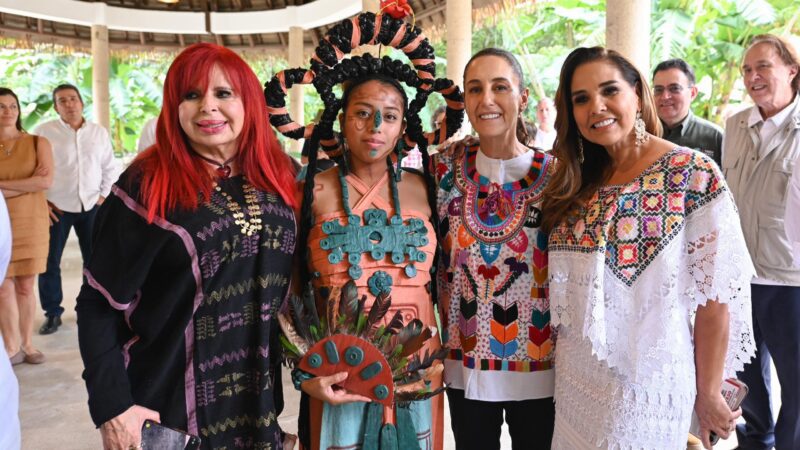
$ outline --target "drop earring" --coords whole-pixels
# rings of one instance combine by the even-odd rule
[[[579,164],[583,164],[584,160],[584,151],[582,135],[578,134],[578,158]]]
[[[642,115],[641,111],[638,111],[636,117],[634,125],[635,141],[636,146],[640,146],[649,140],[649,135],[646,130],[646,126],[644,121]]]

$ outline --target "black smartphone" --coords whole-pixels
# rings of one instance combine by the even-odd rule
[[[200,438],[179,430],[177,430],[164,426],[159,423],[150,420],[146,420],[143,425],[142,430],[142,449],[173,450],[199,450],[201,442]]]

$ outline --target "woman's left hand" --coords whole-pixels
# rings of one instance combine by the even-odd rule
[[[695,411],[699,419],[701,439],[705,448],[710,450],[712,447],[710,441],[710,432],[714,433],[723,439],[727,439],[735,429],[735,423],[737,418],[741,416],[741,409],[732,412],[719,391],[713,395],[710,395],[698,393],[695,404]]]

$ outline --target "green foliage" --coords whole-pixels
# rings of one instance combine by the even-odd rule
[[[78,87],[85,104],[84,116],[93,121],[92,68],[90,55],[78,53],[73,54],[53,53],[54,48],[36,48],[28,49],[0,50],[0,72],[4,79],[4,85],[14,90],[20,100],[23,116],[23,126],[30,131],[39,123],[58,118],[52,107],[52,91],[58,84],[69,83]],[[144,58],[140,57],[113,57],[110,64],[109,79],[111,135],[115,151],[119,154],[135,153],[137,139],[146,121],[160,113],[163,81],[170,59],[168,55]]]
[[[745,47],[750,38],[758,33],[800,34],[800,11],[795,0],[659,0],[652,2],[651,66],[665,59],[679,57],[688,61],[696,71],[700,92],[693,105],[696,114],[720,122],[727,105],[743,102],[745,96],[741,87],[739,67]],[[601,45],[605,42],[605,0],[540,0],[525,4],[476,24],[472,45],[473,52],[491,46],[507,49],[519,56],[531,94],[531,105],[542,96],[553,96],[557,87],[560,69],[566,55],[575,47]],[[52,108],[51,90],[58,84],[67,82],[77,85],[84,99],[86,118],[93,119],[91,56],[80,53],[69,54],[65,49],[44,46],[31,49],[13,49],[13,44],[0,51],[0,72],[4,85],[13,89],[21,99],[24,126],[30,130],[39,123],[57,117]],[[111,132],[117,153],[135,153],[136,142],[145,122],[159,113],[164,76],[174,55],[133,54],[126,56],[113,56],[110,68],[110,102]],[[280,57],[245,57],[264,84],[277,72],[288,67],[287,61]],[[304,97],[304,118],[295,120],[310,123],[322,111],[323,103],[312,87],[306,87]],[[434,42],[438,77],[446,76],[446,41]],[[445,103],[439,95],[432,95],[421,115],[426,128],[433,110]],[[382,53],[397,59],[406,60],[400,51],[383,48]],[[530,106],[526,114],[530,120],[536,115]],[[409,98],[415,91],[408,89]]]
[[[748,42],[755,35],[768,32],[777,34],[796,33],[800,30],[797,26],[798,9],[791,1],[781,0],[667,0],[654,3],[652,26],[653,48],[650,64],[654,65],[665,59],[678,57],[684,59],[694,68],[701,93],[693,104],[694,113],[720,123],[730,105],[741,103],[745,96],[742,88],[739,67]]]

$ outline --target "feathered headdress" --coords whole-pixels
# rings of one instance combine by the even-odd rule
[[[342,108],[342,101],[332,89],[345,81],[375,74],[389,76],[417,90],[405,113],[406,129],[403,141],[407,149],[419,146],[427,158],[426,148],[444,141],[459,129],[464,117],[464,105],[461,90],[451,80],[435,77],[434,50],[419,28],[386,14],[362,13],[331,28],[314,52],[308,68],[287,69],[276,74],[265,87],[265,95],[271,123],[279,132],[292,139],[305,139],[304,150],[311,166],[316,159],[317,147],[335,155],[341,148],[341,140],[334,134],[333,124]],[[343,288],[323,288],[317,297],[324,300],[318,305],[309,283],[301,297],[293,297],[278,317],[285,334],[281,338],[291,364],[312,375],[322,376],[344,371],[352,374],[341,384],[344,388],[387,405],[400,401],[421,400],[441,392],[442,388],[431,390],[428,382],[442,371],[440,360],[446,356],[446,349],[417,356],[426,341],[435,335],[437,329],[426,327],[418,318],[404,324],[399,312],[384,324],[392,299],[387,293],[378,293],[371,309],[366,307],[366,297],[360,297],[354,282],[350,281]],[[325,105],[318,123],[303,125],[292,119],[287,111],[285,98],[288,91],[294,84],[313,84]],[[434,91],[441,94],[447,103],[446,118],[440,129],[425,133],[418,113]],[[363,45],[386,45],[403,51],[413,66],[388,57],[376,58],[369,54],[343,59],[354,49]],[[304,188],[302,217],[310,217],[314,171],[308,169]],[[306,242],[309,225],[301,226],[300,242]],[[401,0],[393,5],[401,9],[408,3]],[[324,310],[323,316],[318,315],[318,306]]]

